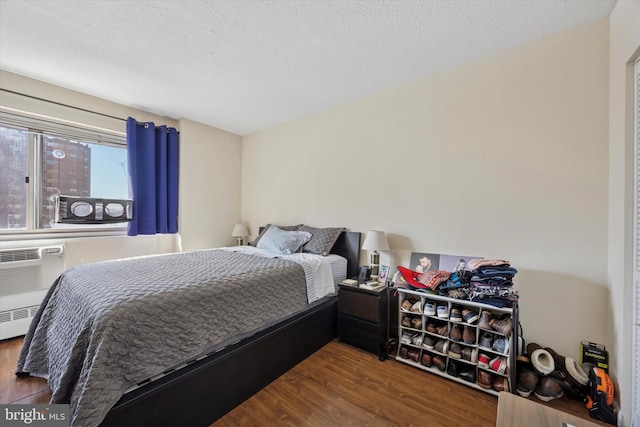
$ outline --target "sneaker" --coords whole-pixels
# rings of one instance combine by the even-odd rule
[[[562,389],[558,383],[552,379],[547,377],[543,377],[540,381],[535,390],[534,393],[537,398],[546,402],[550,401],[554,399],[562,397],[563,393]]]
[[[479,343],[480,346],[489,349],[493,348],[492,347],[494,337],[492,334],[484,332]]]
[[[401,337],[400,342],[402,344],[411,344],[413,336],[411,334],[407,333],[403,333]]]
[[[408,354],[408,358],[416,362],[418,362],[420,357],[420,354],[419,350],[415,349],[409,349],[407,353]]]
[[[478,327],[485,329],[491,330],[492,329],[490,323],[491,319],[492,321],[492,316],[491,312],[484,310],[483,310],[480,315],[479,324],[478,322]]]
[[[469,324],[473,324],[477,322],[479,318],[478,313],[474,311],[465,308],[465,309],[462,310],[462,316],[464,321]]]
[[[478,373],[478,385],[483,388],[488,389],[492,389],[493,375],[487,371],[483,371],[479,370]]]
[[[492,348],[496,351],[502,354],[506,355],[508,352],[508,348],[509,342],[508,338],[504,337],[497,337],[494,342]]]
[[[409,311],[412,306],[413,305],[411,301],[407,299],[405,299],[402,303],[401,308],[402,310]]]
[[[449,334],[450,339],[457,342],[461,341],[463,333],[462,329],[460,325],[454,324],[453,326],[452,324]]]
[[[428,353],[424,352],[422,355],[421,359],[421,363],[425,366],[430,367],[432,366],[432,356]]]
[[[444,323],[437,326],[436,325],[436,330],[438,335],[445,336],[447,335],[448,327],[447,323]]]
[[[438,305],[437,308],[437,315],[439,318],[448,319],[449,316],[448,311],[448,306],[446,305]]]
[[[427,335],[426,334],[423,338],[422,343],[422,347],[430,350],[434,349],[436,341],[435,340],[435,339]]]
[[[491,328],[506,336],[510,336],[512,329],[512,320],[509,316],[504,319],[500,320],[492,320],[490,323]]]
[[[436,351],[442,354],[446,354],[448,353],[449,341],[445,339],[441,340],[438,340],[435,345],[434,348]]]
[[[478,366],[482,367],[483,368],[489,368],[490,357],[486,354],[484,353],[480,353],[478,356]]]
[[[412,339],[412,343],[417,346],[422,346],[423,342],[423,338],[421,334],[416,334]]]
[[[457,343],[454,342],[449,345],[448,355],[452,358],[459,359],[461,358],[462,347]]]
[[[463,331],[462,335],[462,339],[465,344],[475,344],[476,340],[476,337],[475,328],[468,326],[465,325]]]
[[[489,368],[494,371],[500,374],[504,374],[506,370],[507,366],[507,364],[504,358],[500,357],[496,357],[490,361],[489,364]]]
[[[477,348],[465,347],[462,350],[462,359],[466,360],[472,363],[476,363],[478,360]]]
[[[450,313],[450,320],[453,322],[462,322],[463,318],[461,313],[459,309],[455,308],[453,308]]]
[[[424,314],[426,315],[435,316],[436,314],[436,304],[432,301],[426,301],[424,305]]]
[[[529,397],[536,387],[538,385],[539,379],[538,375],[531,371],[527,370],[523,370],[519,375],[519,377],[516,389],[517,393],[521,396],[525,397]]]
[[[422,312],[422,305],[420,300],[416,302],[415,302],[410,309],[410,311],[420,313]]]

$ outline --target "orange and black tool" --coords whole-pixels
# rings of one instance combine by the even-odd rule
[[[590,389],[590,393],[586,398],[586,407],[589,411],[591,417],[610,424],[617,425],[617,417],[613,406],[614,400],[614,386],[612,380],[605,371],[600,368],[594,367],[589,371]]]

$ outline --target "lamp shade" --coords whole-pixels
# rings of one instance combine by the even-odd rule
[[[236,224],[233,229],[231,236],[234,237],[244,237],[249,235],[248,231],[246,226],[242,224]]]
[[[386,251],[390,249],[390,247],[385,233],[382,231],[371,230],[367,234],[364,242],[362,246],[362,250],[375,251]]]

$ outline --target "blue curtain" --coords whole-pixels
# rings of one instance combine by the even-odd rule
[[[153,123],[140,123],[129,116],[127,123],[127,148],[130,183],[133,201],[133,214],[132,219],[129,223],[128,235],[167,233],[178,233],[178,175],[179,153],[179,135],[176,129],[163,126],[156,127]]]

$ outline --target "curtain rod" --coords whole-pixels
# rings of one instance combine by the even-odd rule
[[[41,101],[46,102],[65,107],[98,115],[118,120],[126,122],[128,120],[122,118],[102,113],[70,105],[54,101],[49,100],[31,95],[26,94],[6,89],[0,87],[0,90],[6,92],[22,96]]]

